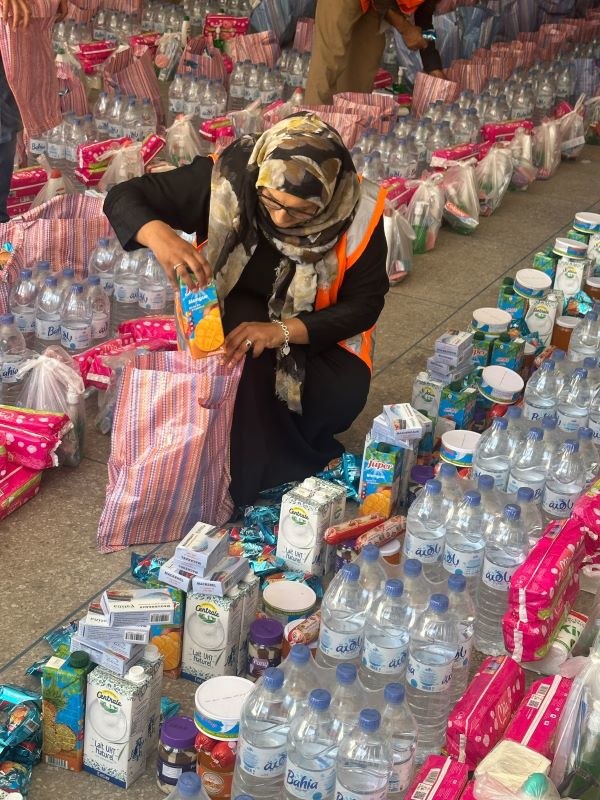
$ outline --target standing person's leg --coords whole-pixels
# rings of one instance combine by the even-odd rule
[[[367,13],[359,20],[355,26],[349,49],[345,68],[338,80],[337,92],[355,92],[368,93],[372,91],[375,77],[379,69],[385,45],[385,34],[380,33],[380,20],[378,16],[372,13]]]
[[[17,134],[22,128],[21,117],[14,97],[7,81],[2,60],[0,57],[0,222],[5,222],[9,219],[6,208],[13,170],[17,141]]]
[[[340,76],[346,69],[353,39],[355,26],[361,21],[363,14],[360,0],[318,0],[316,12],[312,52],[304,101],[308,104],[330,104],[334,93],[340,91],[338,83]]]

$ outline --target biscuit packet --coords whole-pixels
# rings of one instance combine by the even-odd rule
[[[180,278],[180,287],[179,292],[175,297],[175,308],[178,332],[178,340],[180,349],[188,349],[192,358],[197,359],[213,354],[222,348],[225,339],[222,323],[220,309],[214,282],[210,282],[206,287],[189,290]]]

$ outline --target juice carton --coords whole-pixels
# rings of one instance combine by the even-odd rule
[[[498,304],[499,308],[509,313],[514,320],[519,320],[524,318],[527,307],[527,302],[525,298],[515,292],[514,289],[504,286],[499,295]]]
[[[239,592],[223,597],[215,597],[191,592],[187,595],[182,658],[182,676],[190,680],[200,683],[212,677],[237,674],[238,654],[243,607],[243,600]]]
[[[409,445],[391,444],[384,442],[374,441],[370,433],[366,435],[359,489],[359,495],[362,502],[361,513],[368,513],[372,511],[379,511],[386,516],[390,516],[393,507],[397,504],[400,493],[400,487],[405,450]],[[381,504],[377,503],[379,499],[383,500]]]
[[[284,560],[290,569],[300,572],[309,572],[316,575],[323,575],[323,538],[325,530],[329,527],[331,515],[332,499],[311,489],[301,486],[283,495],[282,499],[276,555]]]
[[[146,758],[154,757],[158,748],[161,714],[161,702],[163,683],[164,659],[157,646],[151,645],[145,648],[144,657],[139,663],[149,677],[149,695],[145,753]]]
[[[505,367],[517,372],[521,369],[524,355],[525,343],[524,339],[519,337],[513,338],[508,334],[501,334],[496,340],[493,345],[491,357],[491,364]]]
[[[158,648],[164,659],[163,667],[165,676],[175,680],[181,675],[181,662],[183,638],[184,611],[186,594],[180,588],[166,587],[174,605],[173,621],[170,623],[150,625],[150,643]],[[157,585],[165,586],[156,580]]]
[[[134,666],[123,679],[102,667],[97,667],[88,677],[83,769],[123,788],[129,788],[146,770],[146,741],[150,695],[149,689],[151,678],[141,666]]]
[[[532,267],[541,271],[553,280],[555,276],[557,259],[558,258],[550,254],[542,252],[538,252],[534,256]]]
[[[463,387],[463,384],[459,382],[454,382],[443,388],[439,408],[439,414],[440,418],[446,418],[454,421],[456,429],[465,429],[469,427],[473,420],[474,416],[477,392],[473,387]]]
[[[224,342],[224,335],[218,299],[214,281],[203,288],[198,288],[194,291],[189,290],[180,279],[180,290],[175,299],[175,308],[178,331],[184,339],[191,356],[195,359],[204,357],[220,349]]]
[[[473,336],[473,349],[472,360],[474,365],[484,367],[489,364],[493,342],[493,339],[482,332],[475,332]]]
[[[42,679],[43,735],[42,755],[44,763],[74,771],[81,771],[83,767],[83,744],[86,692],[86,678],[91,666],[90,658],[87,654],[80,651],[72,653],[67,659],[52,656],[43,668]]]

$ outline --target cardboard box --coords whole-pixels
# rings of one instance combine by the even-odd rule
[[[215,527],[199,521],[176,547],[174,558],[179,565],[196,565],[206,571],[212,569],[228,555],[229,541],[229,535],[227,529]]]
[[[172,623],[174,614],[174,603],[167,591],[158,589],[131,589],[127,590],[106,590],[101,597],[101,605],[103,613],[109,617],[112,626],[118,626],[164,624]]]
[[[244,558],[228,557],[215,567],[213,571],[203,576],[194,576],[192,579],[192,588],[194,593],[222,597],[226,594],[238,584],[250,570],[249,562]]]

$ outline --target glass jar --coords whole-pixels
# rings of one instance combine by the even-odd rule
[[[600,301],[600,277],[589,276],[586,280],[584,288],[585,293],[591,298],[595,301]]]
[[[574,328],[580,320],[578,317],[566,316],[558,316],[555,321],[552,334],[551,344],[567,352],[568,350],[570,339]]]
[[[196,770],[197,762],[197,755],[195,747],[195,741],[198,732],[191,717],[178,716],[167,720],[162,724],[157,760],[157,785],[165,794],[169,794],[176,785],[179,778],[184,772],[192,772]]]
[[[211,800],[230,800],[234,768],[235,764],[237,747],[237,740],[223,741],[212,738],[201,732],[197,734],[196,742],[197,758],[197,773],[201,777],[204,790]]]
[[[249,635],[247,677],[253,680],[257,680],[267,668],[277,666],[281,663],[284,626],[277,620],[264,618],[255,620],[250,627]]]

